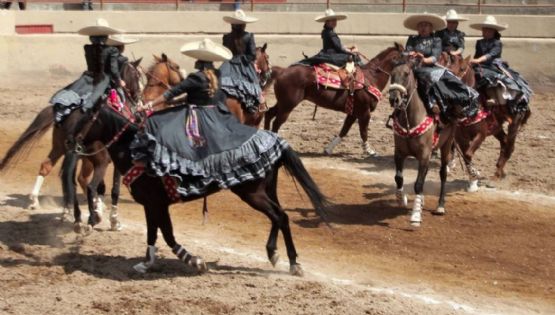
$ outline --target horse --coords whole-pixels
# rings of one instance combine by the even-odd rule
[[[270,123],[272,132],[277,132],[293,110],[302,100],[309,100],[318,106],[337,111],[345,111],[347,101],[352,102],[352,113],[347,114],[340,132],[324,150],[330,155],[334,148],[347,134],[354,122],[358,120],[360,136],[364,153],[372,156],[376,154],[368,144],[368,130],[371,114],[377,106],[378,100],[375,96],[364,90],[371,86],[375,87],[380,91],[384,89],[389,79],[389,73],[392,68],[392,60],[399,57],[400,45],[395,42],[395,46],[386,49],[360,68],[364,76],[363,89],[355,90],[351,97],[349,89],[341,89],[321,88],[317,81],[314,69],[305,65],[295,64],[283,69],[279,69],[279,76],[275,78],[274,89],[277,103],[266,112],[264,129],[270,129]]]
[[[423,189],[435,138],[441,151],[441,162],[440,173],[441,185],[438,206],[432,213],[441,215],[445,214],[445,184],[447,176],[447,168],[455,133],[455,127],[453,123],[445,125],[439,134],[436,134],[438,126],[437,119],[428,115],[424,105],[417,91],[417,82],[412,68],[419,64],[415,59],[401,58],[392,70],[389,92],[389,101],[394,110],[392,116],[393,120],[394,140],[395,147],[394,151],[396,191],[396,198],[400,207],[407,207],[407,197],[403,190],[403,167],[406,157],[413,156],[418,160],[418,174],[414,186],[414,190],[416,195],[412,209],[410,220],[412,226],[419,227],[422,220],[422,210],[424,203]]]
[[[153,100],[162,94],[167,90],[181,82],[186,76],[177,64],[171,60],[163,53],[160,57],[154,55],[155,61],[146,72],[147,82],[146,86],[143,92],[143,98],[145,102]],[[258,127],[264,115],[263,109],[253,114],[248,113],[240,101],[235,98],[227,96],[226,101],[226,105],[231,113],[242,123],[254,127]],[[266,52],[267,44],[262,45],[264,46],[256,48],[256,55],[255,66],[258,72],[262,90],[266,91],[273,81],[272,78],[272,67],[269,60],[269,56]],[[154,110],[164,109],[171,105],[164,102],[156,106]],[[266,104],[260,104],[262,108],[266,107]]]
[[[136,133],[141,130],[141,126],[129,121],[122,116],[103,106],[101,106],[83,118],[75,130],[75,142],[87,145],[96,141],[104,143],[115,165],[120,173],[133,177],[128,186],[134,200],[144,206],[147,224],[147,247],[146,261],[135,266],[135,270],[139,272],[145,272],[152,267],[155,257],[155,244],[159,227],[166,243],[180,259],[200,272],[206,271],[206,265],[200,257],[192,255],[175,240],[168,206],[178,201],[169,197],[170,190],[166,190],[162,178],[148,175],[144,173],[137,175],[136,168],[133,164],[129,147]],[[297,180],[308,196],[316,211],[321,217],[325,218],[326,214],[325,208],[328,203],[327,199],[321,192],[292,148],[288,147],[282,153],[280,158],[269,172],[265,178],[257,179],[239,184],[229,189],[253,208],[265,214],[271,221],[272,225],[266,247],[268,258],[275,267],[278,258],[276,241],[280,229],[283,234],[290,265],[291,274],[300,276],[303,272],[301,267],[296,261],[297,255],[290,229],[288,216],[281,207],[277,195],[277,181],[278,171],[282,166]],[[222,189],[213,184],[206,193],[196,196],[191,196],[187,198],[176,197],[184,202],[204,197]]]
[[[500,104],[499,99],[494,106],[486,104],[486,97],[492,97],[496,99],[501,86],[496,89],[492,88],[478,91],[480,95],[481,110],[477,118],[465,123],[459,123],[456,134],[456,143],[459,147],[469,174],[470,180],[466,191],[473,192],[478,190],[478,181],[479,173],[472,164],[472,158],[473,156],[487,136],[494,135],[500,144],[500,153],[496,165],[496,170],[493,179],[497,180],[506,177],[504,169],[514,150],[514,145],[518,134],[529,118],[531,114],[530,109],[527,112],[514,114],[509,112],[507,106]],[[469,86],[475,87],[475,73],[474,68],[469,64],[470,56],[463,59],[455,60],[448,68],[458,76]],[[508,133],[504,132],[503,125],[506,121],[508,124]]]
[[[78,180],[84,192],[90,197],[88,201],[90,213],[96,213],[91,209],[97,209],[96,216],[91,215],[90,220],[96,222],[101,218],[97,216],[104,205],[101,198],[95,198],[96,194],[104,195],[105,186],[102,180],[107,167],[111,160],[106,151],[98,149],[102,147],[100,143],[92,143],[90,149],[98,153],[82,158],[82,165]],[[49,175],[59,159],[66,154],[66,141],[80,119],[84,114],[80,109],[74,111],[60,124],[54,126],[52,133],[52,147],[47,157],[41,164],[35,185],[30,195],[32,209],[40,208],[39,193],[45,177]],[[18,162],[22,151],[26,151],[48,131],[54,124],[54,106],[48,106],[39,112],[33,121],[13,145],[9,149],[0,163],[0,171],[1,171]],[[138,60],[127,64],[122,69],[121,75],[126,84],[127,97],[137,103],[140,97],[139,74],[137,68],[142,60]],[[119,197],[120,176],[119,172],[114,172],[111,196],[111,208],[110,221],[112,230],[117,230],[121,228],[117,212],[117,205]],[[75,230],[80,231],[81,213],[76,198],[71,197],[64,193],[64,214],[73,203],[74,208]],[[89,181],[92,173],[93,180]]]

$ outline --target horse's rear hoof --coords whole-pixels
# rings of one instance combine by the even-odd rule
[[[191,267],[195,269],[196,272],[200,273],[204,273],[208,271],[208,268],[205,262],[202,258],[198,256],[194,256],[193,258],[192,256],[190,263],[189,263]]]
[[[304,272],[300,264],[295,264],[290,266],[290,274],[294,276],[302,277],[304,276]]]
[[[40,204],[39,201],[38,196],[34,195],[30,195],[30,199],[31,203],[29,207],[30,210],[36,210],[40,208]]]
[[[151,268],[146,263],[142,262],[141,263],[134,265],[133,268],[136,272],[143,274],[144,274]]]
[[[412,221],[410,222],[411,226],[415,227],[419,227],[421,226],[421,222],[419,221]]]
[[[279,260],[279,255],[276,253],[274,253],[270,259],[270,261],[273,267],[275,267],[277,263]]]
[[[468,185],[466,189],[466,191],[471,193],[476,192],[479,190],[478,183],[478,179],[469,181]]]
[[[445,215],[445,208],[443,207],[440,207],[436,208],[433,212],[432,210],[432,214],[437,215]]]

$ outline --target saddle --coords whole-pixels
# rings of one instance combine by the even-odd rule
[[[327,88],[338,89],[348,89],[352,91],[364,88],[363,82],[365,81],[364,74],[355,66],[353,62],[349,62],[345,67],[341,68],[327,63],[315,65],[314,68],[316,75],[317,82],[318,84]]]

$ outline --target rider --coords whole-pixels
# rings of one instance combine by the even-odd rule
[[[81,29],[77,32],[82,35],[88,35],[91,43],[84,46],[85,56],[87,64],[87,70],[82,74],[80,78],[56,93],[49,102],[54,105],[56,114],[55,119],[56,123],[59,123],[77,107],[81,107],[85,111],[93,107],[106,93],[111,88],[125,87],[125,83],[120,76],[120,70],[118,66],[118,58],[119,52],[117,48],[105,45],[109,35],[118,34],[123,31],[110,27],[106,20],[99,18],[94,26],[89,26]]]
[[[442,50],[448,53],[452,56],[459,56],[463,53],[465,46],[465,33],[457,29],[460,21],[467,21],[468,19],[458,15],[454,9],[450,9],[446,14],[444,18],[447,23],[447,27],[435,33],[435,36],[440,38],[442,42]]]
[[[533,93],[528,84],[518,73],[510,68],[501,58],[502,48],[501,35],[499,32],[505,30],[509,26],[498,24],[494,16],[487,16],[484,22],[469,25],[471,27],[482,31],[483,38],[477,41],[475,54],[470,63],[475,65],[476,71],[476,85],[477,89],[482,89],[490,87],[503,86],[507,91],[500,96],[508,102],[509,110],[514,113],[527,111],[530,98]],[[487,100],[488,105],[492,105],[497,102],[492,99]]]
[[[337,14],[331,9],[327,9],[324,15],[316,17],[315,21],[320,22],[324,22],[323,29],[321,33],[321,37],[323,42],[323,46],[322,50],[312,57],[304,59],[299,63],[313,65],[325,63],[329,63],[343,68],[348,61],[356,61],[360,66],[360,58],[356,54],[357,50],[356,45],[348,48],[343,46],[335,30],[338,21],[347,19],[347,16],[342,14]]]
[[[405,54],[409,56],[419,58],[421,61],[420,66],[414,72],[418,82],[418,92],[429,112],[440,113],[443,120],[447,119],[454,114],[451,109],[452,105],[458,105],[462,106],[462,111],[459,115],[470,117],[476,114],[478,109],[477,99],[478,93],[474,90],[466,85],[450,71],[436,64],[441,54],[441,39],[433,36],[433,30],[444,28],[446,23],[439,15],[423,13],[423,14],[413,15],[404,20],[404,26],[409,29],[418,31],[418,35],[410,35],[407,41]]]
[[[170,175],[180,181],[177,190],[182,197],[202,194],[213,188],[227,188],[254,179],[263,178],[276,160],[280,158],[283,149],[289,145],[274,133],[243,125],[230,112],[221,110],[225,96],[220,89],[217,71],[213,63],[232,59],[232,52],[225,47],[207,39],[203,40],[186,44],[181,49],[182,53],[197,60],[194,67],[199,71],[190,74],[187,78],[154,100],[145,104],[146,109],[166,101],[186,92],[186,104],[157,112],[150,116],[146,123],[145,132],[138,135],[131,146],[133,159],[139,164],[144,164],[148,173],[158,176]]]
[[[128,57],[122,54],[125,50],[125,45],[134,43],[138,41],[138,39],[130,38],[120,34],[115,35],[111,35],[106,42],[106,45],[115,47],[118,49],[119,53],[117,57],[118,67],[121,72],[124,67],[129,61]],[[122,88],[118,86],[117,91],[122,103],[125,103],[125,94]]]
[[[236,10],[232,16],[224,16],[224,21],[231,24],[231,32],[223,36],[223,45],[233,52],[233,58],[229,61],[224,62],[220,67],[221,79],[221,88],[226,94],[236,98],[243,104],[249,113],[256,113],[261,102],[262,92],[257,72],[255,68],[256,52],[256,46],[253,34],[245,31],[247,23],[257,22],[257,18],[246,16],[242,10]]]

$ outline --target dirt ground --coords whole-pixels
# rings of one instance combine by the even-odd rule
[[[209,198],[210,217],[207,225],[201,225],[201,202],[173,206],[174,229],[179,242],[209,262],[210,272],[199,275],[183,266],[160,239],[157,265],[154,271],[141,276],[130,268],[144,257],[146,230],[141,207],[133,202],[124,187],[120,207],[124,230],[110,233],[106,221],[89,236],[75,235],[69,222],[60,222],[60,183],[54,173],[44,182],[41,210],[28,210],[28,198],[40,162],[49,150],[49,136],[37,143],[30,154],[9,171],[0,175],[0,314],[112,313],[129,314],[338,314],[551,314],[555,313],[555,229],[551,223],[555,220],[555,139],[555,112],[551,109],[555,95],[540,93],[534,97],[532,118],[518,139],[514,154],[507,166],[508,177],[472,195],[464,191],[466,177],[459,166],[449,177],[446,217],[436,217],[425,211],[421,229],[410,228],[407,209],[398,208],[394,200],[392,132],[383,126],[390,110],[387,102],[380,103],[370,126],[370,141],[380,155],[377,159],[362,156],[357,127],[330,157],[322,155],[323,147],[340,128],[344,114],[319,109],[315,121],[311,120],[313,106],[307,103],[298,107],[280,132],[302,156],[310,172],[323,191],[336,203],[330,210],[333,229],[326,227],[311,209],[306,197],[300,196],[290,178],[283,173],[279,183],[279,196],[290,217],[294,238],[305,273],[305,278],[289,277],[286,255],[280,238],[281,262],[274,269],[265,257],[265,244],[270,226],[265,217],[249,208],[230,192],[223,192]],[[1,102],[0,151],[1,156],[46,103],[50,95],[66,81],[32,82],[23,88],[7,85],[0,89]],[[499,148],[494,138],[487,140],[476,155],[476,165],[486,178],[493,174]],[[434,160],[425,189],[427,210],[433,209],[437,201],[438,162]],[[415,175],[415,162],[409,159],[405,175],[406,191],[411,193]]]

